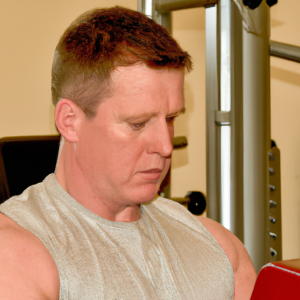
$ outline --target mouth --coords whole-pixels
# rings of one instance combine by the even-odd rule
[[[151,169],[140,172],[140,175],[143,179],[148,180],[158,180],[160,177],[163,170],[158,168],[154,168],[156,169]]]

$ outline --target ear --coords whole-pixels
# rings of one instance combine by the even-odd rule
[[[81,120],[84,114],[82,110],[73,102],[67,99],[61,99],[57,104],[55,110],[55,120],[56,126],[58,130],[67,141],[74,143],[78,142],[78,137],[77,133],[81,122]]]

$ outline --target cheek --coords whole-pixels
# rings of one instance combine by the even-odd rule
[[[96,133],[92,136],[86,135],[84,139],[78,147],[78,158],[82,157],[82,164],[85,164],[92,171],[96,172],[105,170],[105,174],[112,174],[117,177],[133,172],[136,167],[139,163],[145,146],[142,141],[125,134],[119,130],[115,129],[109,130],[105,128],[99,128],[97,129],[90,129]]]

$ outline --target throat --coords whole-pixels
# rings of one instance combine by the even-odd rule
[[[115,215],[114,220],[111,221],[122,222],[133,222],[139,220],[141,217],[141,209],[140,205],[136,205],[138,206],[128,207],[126,208],[119,213],[120,214]]]

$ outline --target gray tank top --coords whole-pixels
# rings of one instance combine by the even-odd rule
[[[0,206],[0,211],[37,236],[44,244],[53,258],[58,268],[60,279],[60,300],[124,300],[143,299],[147,300],[212,299],[233,299],[234,289],[234,277],[231,265],[223,250],[213,237],[198,220],[181,205],[167,199],[159,198],[154,201],[141,206],[141,217],[138,221],[127,223],[110,221],[102,218],[88,210],[71,197],[58,183],[54,174],[50,174],[43,182],[28,188],[20,195],[11,198]]]

